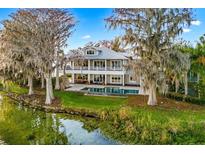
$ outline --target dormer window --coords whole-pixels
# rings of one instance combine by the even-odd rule
[[[94,55],[95,53],[96,52],[92,50],[88,50],[87,53],[87,55]]]

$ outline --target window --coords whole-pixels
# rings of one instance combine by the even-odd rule
[[[134,80],[133,76],[130,76],[129,80],[131,81],[135,81]]]
[[[120,69],[121,67],[121,61],[119,60],[114,60],[116,61],[111,61],[112,69]]]
[[[84,61],[83,64],[84,67],[88,67],[88,61]]]
[[[94,82],[97,83],[102,83],[103,82],[105,77],[103,76],[105,75],[94,75]]]
[[[78,74],[76,75],[76,79],[88,80],[86,79],[88,79],[88,75],[84,75]]]
[[[111,81],[113,83],[121,83],[121,77],[116,75],[117,76],[112,76]]]
[[[97,68],[104,68],[105,66],[105,61],[94,61],[94,67]]]
[[[88,50],[87,53],[87,55],[94,55],[96,53],[92,50]]]

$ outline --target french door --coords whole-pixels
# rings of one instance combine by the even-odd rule
[[[103,83],[105,80],[105,75],[94,75],[94,81],[93,79],[94,83]]]

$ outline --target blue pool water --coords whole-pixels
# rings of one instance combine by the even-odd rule
[[[83,91],[87,91],[89,93],[101,94],[114,95],[135,95],[139,93],[139,90],[131,89],[123,89],[116,87],[111,87],[97,88],[91,87],[93,88],[87,87],[82,89]]]

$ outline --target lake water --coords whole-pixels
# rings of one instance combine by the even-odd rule
[[[75,117],[71,117],[63,114],[59,114],[47,113],[40,111],[36,111],[33,109],[14,104],[8,99],[3,98],[0,94],[0,141],[11,145],[15,144],[19,145],[24,144],[64,144],[62,145],[70,144],[79,145],[84,144],[88,145],[92,144],[96,145],[101,145],[118,144],[118,143],[107,137],[103,135],[100,129],[88,125],[86,122],[91,120],[87,119],[79,120]]]

